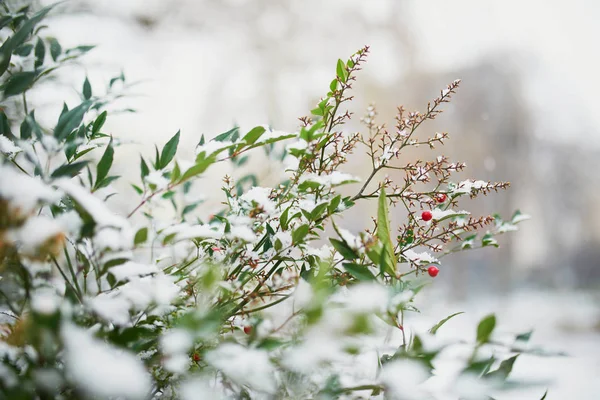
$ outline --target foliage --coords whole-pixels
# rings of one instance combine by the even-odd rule
[[[3,36],[0,67],[3,108],[0,112],[0,269],[4,322],[0,345],[0,392],[3,398],[353,398],[357,397],[428,398],[436,393],[425,381],[436,372],[436,362],[450,346],[467,346],[468,352],[456,360],[461,369],[453,384],[442,389],[461,398],[481,398],[485,393],[514,387],[507,379],[520,352],[539,352],[526,346],[530,332],[502,342],[495,336],[496,318],[490,314],[472,331],[473,342],[443,343],[435,335],[455,313],[424,332],[409,332],[404,315],[417,311],[412,300],[429,280],[427,268],[452,252],[498,245],[496,236],[513,229],[527,217],[517,211],[509,221],[496,216],[473,217],[467,211],[454,211],[463,200],[507,188],[508,184],[469,180],[454,183],[450,177],[466,165],[443,157],[401,164],[397,159],[419,145],[435,149],[449,137],[445,132],[418,139],[416,130],[426,121],[435,118],[459,87],[459,80],[452,83],[420,113],[399,108],[394,129],[376,123],[376,110],[370,107],[362,120],[367,132],[348,134],[341,127],[352,115],[341,110],[370,49],[365,46],[346,61],[339,60],[328,92],[294,134],[259,126],[244,134],[237,126],[209,141],[200,138],[193,163],[178,157],[179,131],[150,157],[140,156],[140,180],[131,185],[138,199],[127,216],[111,211],[106,188],[124,179],[112,172],[121,142],[103,131],[116,85],[127,83],[123,74],[111,80],[105,94],[95,93],[87,77],[82,84],[80,104],[65,104],[53,128],[38,123],[26,97],[54,72],[92,49],[89,45],[65,50],[55,38],[41,36],[40,24],[53,7],[34,12],[26,8],[11,12],[6,6],[0,18]],[[255,152],[262,150],[285,170],[288,177],[274,188],[261,187],[253,174],[223,178],[223,208],[218,214],[202,217],[194,188],[206,173],[227,162],[241,168]],[[340,217],[352,213],[356,203],[377,199],[378,209],[372,228],[355,235],[339,226]],[[353,151],[364,147],[371,160],[371,172],[363,179],[340,172]],[[406,221],[398,227],[390,217],[389,206],[406,211]],[[383,170],[404,176],[398,183],[386,176],[376,184]],[[339,186],[358,187],[349,195],[341,195]],[[398,342],[383,340],[386,333],[397,333]],[[431,221],[422,219],[423,209],[432,211]]]

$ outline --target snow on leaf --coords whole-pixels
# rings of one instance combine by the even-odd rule
[[[63,326],[61,331],[65,348],[65,364],[69,378],[81,390],[88,393],[92,397],[111,398],[144,399],[148,397],[151,388],[150,377],[143,364],[135,355],[107,344],[93,337],[90,332],[70,324]]]
[[[221,345],[216,349],[206,354],[206,361],[214,367],[220,370],[228,377],[235,382],[242,385],[247,385],[258,391],[274,394],[276,390],[275,370],[270,361],[267,353],[258,349],[246,348],[240,345],[232,343],[226,343]]]

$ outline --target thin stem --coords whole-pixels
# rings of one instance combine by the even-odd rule
[[[69,281],[66,275],[60,267],[57,261],[53,256],[52,259],[55,265],[59,271],[65,281],[65,283],[69,285],[75,294],[79,302],[82,304],[82,301],[80,293],[78,293],[75,287]]]

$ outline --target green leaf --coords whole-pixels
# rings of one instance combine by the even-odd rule
[[[62,48],[59,42],[54,38],[51,37],[47,39],[49,43],[50,51],[51,56],[54,61],[56,61],[62,52]]]
[[[35,72],[31,71],[21,72],[15,73],[9,78],[4,87],[4,98],[22,93],[29,89],[32,84],[37,76]]]
[[[149,169],[143,157],[141,155],[140,158],[140,164],[141,176],[142,180],[147,176],[149,175]]]
[[[13,54],[23,57],[25,57],[29,55],[33,49],[34,45],[27,43],[20,46],[16,49],[13,52]]]
[[[35,27],[55,5],[51,5],[44,8],[35,14],[21,25],[14,35],[6,40],[0,48],[0,76],[4,74],[10,64],[10,61],[13,50],[19,47],[29,36]]]
[[[36,57],[35,61],[34,66],[36,69],[42,66],[44,62],[46,52],[45,50],[45,46],[43,42],[39,37],[38,39],[35,46],[35,57]]]
[[[391,237],[390,225],[388,218],[389,213],[388,208],[386,194],[384,188],[381,187],[378,205],[377,232],[376,233],[383,246],[384,252],[382,255],[381,260],[383,269],[392,276],[395,276],[397,262]]]
[[[146,242],[148,235],[148,229],[147,227],[143,227],[136,232],[134,239],[134,244],[137,245]]]
[[[218,142],[222,142],[230,140],[239,130],[239,127],[236,126],[230,130],[224,133],[217,135],[213,140]]]
[[[92,134],[96,134],[99,133],[105,122],[107,117],[107,111],[104,111],[97,117],[93,124],[92,129]]]
[[[20,129],[20,133],[21,139],[30,139],[32,132],[34,132],[38,138],[41,137],[41,132],[35,120],[34,109],[25,118],[21,124]]]
[[[52,172],[51,177],[56,178],[66,176],[72,177],[77,175],[88,163],[88,161],[80,161],[68,164],[64,164]]]
[[[97,166],[96,183],[93,189],[97,189],[100,182],[102,182],[107,175],[112,165],[114,156],[114,149],[112,144],[113,142],[112,137],[107,147]]]
[[[282,229],[284,231],[288,229],[288,223],[289,211],[291,207],[292,206],[290,206],[283,211],[280,217],[280,225]]]
[[[523,333],[516,336],[515,340],[518,341],[528,342],[533,332],[534,331],[530,331]]]
[[[178,163],[176,162],[174,167],[171,173],[171,183],[173,183],[177,181],[180,177],[181,175],[181,171]]]
[[[248,132],[242,139],[246,144],[251,145],[253,144],[263,135],[266,130],[263,126],[257,126]]]
[[[491,335],[495,327],[496,323],[496,318],[494,314],[490,314],[482,319],[479,324],[477,328],[477,341],[482,344],[488,342]]]
[[[83,85],[82,92],[84,99],[89,100],[92,96],[92,90],[91,85],[88,78],[86,76],[86,78]]]
[[[344,259],[349,260],[353,260],[358,258],[359,256],[345,241],[339,240],[332,238],[329,239],[334,248],[340,253]]]
[[[330,84],[330,88],[331,92],[333,92],[337,89],[337,85],[338,83],[337,79],[333,79]]]
[[[306,237],[309,232],[310,228],[307,224],[304,224],[294,230],[292,234],[292,244],[297,245],[302,242],[302,240]]]
[[[491,233],[486,233],[482,238],[482,247],[490,246],[499,247],[499,246],[496,240]]]
[[[139,186],[132,184],[131,185],[136,192],[141,195],[142,193],[143,195],[143,188],[142,190]]]
[[[165,145],[162,150],[157,164],[159,169],[166,167],[172,160],[176,153],[179,141],[180,135],[180,131],[178,131]]]
[[[490,372],[485,375],[486,378],[496,379],[504,381],[507,379],[512,370],[514,364],[519,355],[518,354],[514,356],[502,361],[499,367],[495,370]]]
[[[10,140],[14,140],[16,139],[14,135],[12,134],[10,121],[9,121],[7,116],[3,109],[0,109],[0,135],[9,138]]]
[[[547,396],[548,392],[548,391],[547,389],[540,400],[545,400]]]
[[[85,101],[78,106],[62,114],[57,124],[54,129],[54,135],[57,139],[61,140],[68,136],[71,132],[79,126],[83,120],[85,114],[91,105],[92,103],[88,101]]]
[[[465,313],[463,312],[459,312],[452,314],[445,318],[440,321],[429,330],[430,333],[434,335],[435,335],[438,329],[447,322],[451,319],[456,316]]]
[[[341,82],[345,83],[346,82],[348,77],[348,73],[344,62],[340,59],[338,59],[336,70],[337,75]]]
[[[337,209],[341,201],[341,195],[337,195],[331,200],[329,205],[328,206],[328,212],[329,214],[333,214]]]
[[[207,170],[209,166],[213,164],[216,160],[216,156],[211,156],[207,158],[201,158],[196,160],[196,164],[184,172],[182,178],[181,176],[180,182],[183,182],[190,178],[191,178],[200,174]]]
[[[107,186],[114,181],[120,178],[120,176],[109,176],[96,183],[94,190],[98,190],[99,189]]]
[[[375,275],[370,271],[366,265],[364,265],[353,263],[343,263],[343,268],[355,278],[360,281],[371,281],[376,280]]]
[[[67,49],[65,55],[69,55],[73,53],[81,53],[77,55],[85,54],[96,47],[95,45],[81,45],[73,48]]]

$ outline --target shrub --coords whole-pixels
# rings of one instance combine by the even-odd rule
[[[111,80],[106,93],[93,93],[87,78],[83,84],[79,104],[65,105],[53,128],[39,124],[26,96],[55,71],[93,49],[89,45],[64,50],[55,38],[40,36],[40,23],[52,7],[33,13],[27,8],[12,12],[6,6],[0,18],[3,36],[0,67],[3,108],[0,112],[0,240],[1,306],[5,317],[0,344],[0,392],[4,398],[323,398],[376,397],[418,399],[444,394],[464,398],[483,398],[484,393],[514,386],[507,378],[519,353],[526,351],[530,332],[505,340],[494,336],[495,316],[486,316],[474,330],[475,341],[441,342],[435,334],[455,313],[422,333],[405,326],[405,314],[417,311],[412,300],[443,269],[439,260],[453,252],[498,245],[495,236],[514,229],[526,216],[517,211],[508,221],[497,215],[478,217],[457,208],[467,199],[508,188],[508,182],[452,181],[452,176],[466,166],[440,155],[430,161],[398,162],[417,145],[437,149],[449,137],[445,132],[422,138],[416,131],[425,121],[436,118],[461,83],[455,80],[420,113],[399,108],[393,129],[378,124],[373,106],[362,119],[366,132],[347,134],[341,127],[352,115],[343,110],[353,83],[368,54],[366,46],[345,61],[339,60],[328,92],[294,133],[279,132],[263,125],[242,133],[237,126],[209,141],[200,139],[193,162],[178,157],[179,131],[151,157],[140,157],[140,180],[131,186],[137,197],[128,216],[111,211],[104,188],[121,179],[111,171],[121,141],[103,131],[116,86],[128,84],[123,74]],[[273,188],[260,186],[253,174],[223,178],[221,212],[201,217],[193,187],[209,171],[229,162],[240,171],[253,153],[258,152],[285,171],[286,179]],[[372,228],[358,233],[344,229],[340,217],[353,214],[357,202],[378,202]],[[459,372],[450,384],[431,385],[437,360],[452,346]],[[370,171],[360,178],[341,171],[356,150],[365,150],[370,159]],[[389,206],[406,211],[406,218],[400,226],[391,225]],[[388,170],[404,177],[398,182],[380,175]],[[201,190],[218,198],[213,187]],[[144,222],[134,227],[132,217]]]

